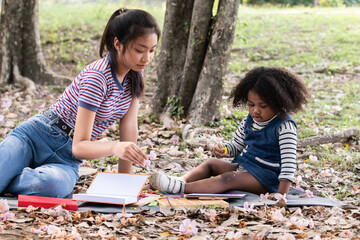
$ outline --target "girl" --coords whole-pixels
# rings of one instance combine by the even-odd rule
[[[301,109],[307,98],[307,90],[304,84],[297,76],[282,68],[259,67],[248,72],[231,93],[234,107],[244,104],[248,105],[249,113],[239,126],[232,141],[223,145],[218,144],[214,146],[213,151],[214,155],[221,158],[226,157],[235,157],[232,162],[215,158],[207,160],[181,178],[177,178],[160,173],[151,174],[150,183],[152,187],[161,191],[172,193],[219,193],[230,190],[240,190],[259,194],[269,192],[273,193],[277,192],[282,194],[287,193],[293,180],[296,167],[296,154],[297,130],[295,121],[287,114]]]
[[[70,193],[78,179],[78,169],[82,159],[96,159],[111,155],[117,156],[119,160],[118,171],[126,173],[130,172],[132,163],[143,166],[147,157],[141,149],[136,145],[137,137],[137,116],[139,101],[144,89],[144,84],[141,73],[154,56],[160,34],[159,28],[154,17],[142,10],[135,10],[119,9],[113,13],[108,21],[101,39],[100,48],[100,59],[85,67],[54,104],[41,113],[34,116],[15,128],[0,144],[0,191],[15,194],[36,195],[54,197],[64,197]],[[96,140],[109,126],[119,119],[120,141],[100,142]]]

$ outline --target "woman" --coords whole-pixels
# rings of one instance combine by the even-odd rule
[[[55,197],[64,197],[70,194],[79,177],[78,170],[82,159],[95,159],[113,155],[119,158],[118,172],[130,173],[132,163],[143,166],[147,156],[136,144],[137,138],[137,116],[139,101],[144,89],[144,84],[141,73],[153,57],[161,33],[154,17],[145,11],[133,9],[119,9],[113,13],[108,21],[101,39],[100,48],[100,59],[86,66],[83,70],[73,81],[55,103],[43,112],[32,117],[15,128],[0,144],[0,192],[7,192],[15,195],[19,194]],[[110,126],[119,119],[120,141],[99,142],[95,140]]]

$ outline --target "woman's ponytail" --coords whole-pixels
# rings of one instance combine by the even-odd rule
[[[114,43],[115,32],[113,28],[114,24],[112,24],[113,20],[117,17],[126,12],[129,9],[124,8],[120,8],[113,13],[109,19],[105,28],[103,34],[101,38],[100,45],[99,54],[101,58],[104,57],[104,53],[107,52],[111,51],[114,47],[113,43]]]

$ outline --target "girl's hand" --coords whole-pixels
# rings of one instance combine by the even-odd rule
[[[216,157],[220,157],[221,158],[226,157],[230,157],[230,155],[226,153],[225,149],[219,144],[217,144],[213,147],[212,151]]]
[[[144,166],[145,162],[145,160],[148,160],[148,158],[145,154],[135,143],[131,142],[117,142],[114,147],[113,152],[117,157],[123,160],[129,161],[133,163],[137,164],[141,166]]]

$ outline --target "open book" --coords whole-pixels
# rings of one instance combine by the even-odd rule
[[[149,175],[137,174],[109,173],[98,172],[95,176],[93,180],[86,193],[80,194],[73,194],[73,199],[76,200],[90,202],[97,202],[113,204],[128,204],[133,203],[138,201],[138,197]]]

